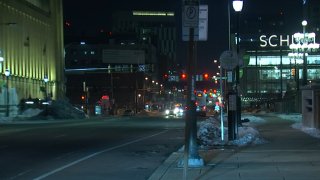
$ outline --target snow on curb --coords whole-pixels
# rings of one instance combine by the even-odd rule
[[[210,118],[200,123],[200,126],[198,132],[198,139],[200,143],[200,146],[204,147],[220,145],[227,145],[244,146],[250,144],[258,144],[267,143],[264,139],[260,137],[259,131],[254,128],[255,127],[247,126],[243,126],[238,128],[238,137],[236,140],[227,142],[228,136],[228,130],[225,126],[224,129],[224,141],[221,140],[221,129],[220,120],[217,119],[219,118],[210,117]],[[258,122],[260,123],[265,121],[261,118],[257,118],[253,116],[249,116],[251,117],[245,117],[247,118],[251,121],[252,119],[254,122]]]

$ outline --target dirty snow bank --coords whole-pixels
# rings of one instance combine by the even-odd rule
[[[238,137],[236,140],[232,141],[228,141],[228,128],[224,127],[224,141],[222,141],[221,136],[221,129],[220,118],[211,117],[208,119],[200,123],[200,126],[198,132],[198,139],[200,143],[200,147],[206,147],[220,145],[227,145],[244,146],[250,144],[261,144],[266,142],[260,135],[258,130],[256,128],[252,127],[253,123],[263,123],[264,119],[249,115],[247,115],[243,116],[244,120],[245,118],[249,119],[249,123],[243,123],[243,126],[238,127]],[[224,126],[228,124],[224,122]]]

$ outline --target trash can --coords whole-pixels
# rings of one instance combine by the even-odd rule
[[[315,84],[317,85],[309,85],[302,88],[301,87],[302,95],[302,122],[303,126],[313,128],[320,128],[320,110],[319,112],[320,104],[320,84]]]

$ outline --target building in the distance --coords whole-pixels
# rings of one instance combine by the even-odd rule
[[[139,44],[152,44],[156,49],[158,62],[156,68],[160,76],[170,71],[175,71],[177,64],[176,54],[177,38],[177,27],[175,13],[171,11],[120,11],[122,12],[117,12],[112,15],[113,19],[113,27],[112,32],[115,39],[116,43],[122,43],[124,44],[133,42]]]
[[[153,92],[157,94],[161,91],[161,84],[154,78],[156,62],[155,50],[154,46],[143,44],[112,45],[108,44],[86,44],[83,42],[78,44],[70,44],[66,49],[66,71],[65,69],[67,86],[66,91],[66,95],[70,100],[71,103],[83,106],[87,106],[86,108],[90,109],[90,113],[93,113],[93,108],[95,104],[100,103],[102,97],[108,97],[111,105],[114,105],[113,110],[120,109],[120,108],[129,109],[143,108],[143,104],[151,100]]]
[[[74,43],[70,43],[66,45],[66,54],[65,58],[66,68],[67,96],[73,104],[84,104],[93,111],[93,106],[100,101],[102,97],[111,99],[112,110],[129,108],[130,109],[141,109],[146,104],[160,101],[161,91],[163,87],[163,75],[174,69],[176,61],[176,29],[175,16],[174,12],[160,11],[127,11],[113,13],[113,28],[105,37],[108,41],[98,36],[96,41],[87,41],[86,44]]]
[[[45,92],[55,100],[64,96],[64,69],[63,46],[63,31],[62,0],[0,0],[0,50],[1,54],[0,79],[1,84],[0,101],[0,105],[6,105],[5,97],[9,94],[9,106],[16,106],[21,99],[34,98],[42,99],[46,96]],[[10,73],[10,75],[7,79],[5,72]],[[10,92],[6,94],[7,86]],[[48,78],[48,82],[43,80]],[[48,88],[45,91],[44,87]]]

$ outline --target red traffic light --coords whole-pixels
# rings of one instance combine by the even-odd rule
[[[186,79],[187,77],[188,76],[184,73],[182,74],[181,75],[181,79]]]
[[[208,73],[204,73],[206,74],[203,74],[203,78],[207,80],[209,78],[209,74]]]

